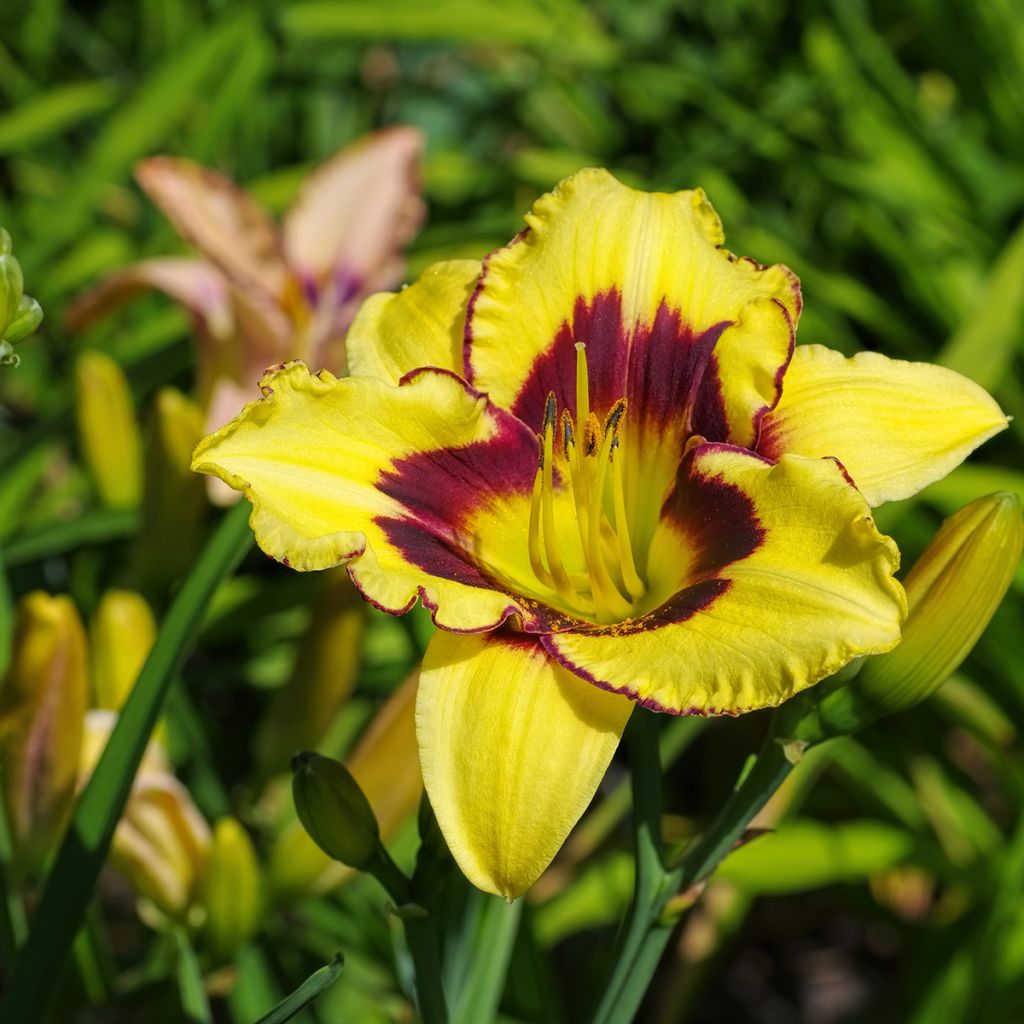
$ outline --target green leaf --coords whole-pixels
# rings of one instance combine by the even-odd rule
[[[937,357],[939,362],[970,377],[987,388],[996,388],[1010,366],[1024,335],[1024,224],[1013,235],[996,260],[972,313]]]
[[[344,956],[337,952],[331,963],[321,968],[308,978],[291,994],[265,1015],[258,1020],[255,1024],[282,1024],[290,1020],[316,1000],[336,979],[344,966]]]
[[[800,892],[845,882],[857,881],[907,860],[915,849],[915,837],[905,829],[871,820],[826,824],[811,820],[799,820],[783,825],[778,831],[741,846],[726,859],[715,874],[717,880],[728,881],[751,893],[777,893]]]
[[[29,99],[0,117],[0,153],[11,153],[42,142],[109,108],[116,100],[116,91],[108,82],[92,81],[54,87],[42,94]]]
[[[11,974],[9,987],[0,1006],[0,1020],[41,1021],[55,989],[53,980],[61,970],[98,878],[147,742],[165,703],[166,695],[198,631],[203,614],[221,581],[232,572],[253,543],[248,524],[249,506],[243,501],[227,514],[201,554],[168,611],[154,645],[90,779],[82,793],[38,905],[29,937]]]

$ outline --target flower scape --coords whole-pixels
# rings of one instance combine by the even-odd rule
[[[473,885],[511,899],[523,894],[545,869],[597,790],[634,706],[672,714],[730,715],[779,704],[858,658],[895,647],[906,610],[897,547],[874,524],[871,507],[908,497],[954,469],[975,447],[1005,427],[1008,419],[983,389],[950,369],[863,352],[851,358],[817,345],[794,345],[802,301],[798,278],[785,266],[765,266],[727,252],[719,219],[701,190],[649,194],[632,190],[601,169],[575,173],[534,205],[519,236],[484,260],[439,262],[403,291],[372,295],[346,335],[348,378],[291,361],[266,371],[259,399],[197,447],[192,467],[246,493],[257,543],[268,555],[299,571],[344,565],[363,597],[381,610],[400,615],[422,600],[439,628],[426,650],[417,697],[417,735],[426,790],[451,853]]]

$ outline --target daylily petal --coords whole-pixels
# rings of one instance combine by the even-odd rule
[[[820,345],[798,346],[785,376],[781,401],[764,419],[758,450],[773,459],[785,452],[838,458],[871,506],[906,498],[949,473],[983,442],[1006,427],[1007,418],[987,392],[968,378],[941,366],[890,359],[874,352],[862,352],[849,359]]]
[[[481,270],[481,263],[473,260],[453,260],[432,264],[416,282],[397,293],[381,293],[370,296],[362,306],[347,334],[346,343],[349,370],[353,374],[371,376],[396,384],[405,374],[418,367],[433,366],[461,373],[463,344],[467,304]]]
[[[599,686],[632,696],[651,708],[678,713],[736,713],[777,704],[832,673],[857,656],[890,650],[898,641],[906,604],[902,589],[891,576],[898,566],[898,550],[889,538],[879,535],[863,497],[848,483],[835,460],[783,456],[776,466],[746,451],[722,445],[703,445],[693,450],[682,466],[677,494],[651,557],[657,560],[659,543],[665,543],[668,530],[680,535],[690,555],[687,585],[659,608],[638,619],[587,632],[566,632],[543,638],[546,647],[563,665]]]
[[[284,219],[284,247],[288,263],[297,274],[321,288],[330,281],[343,302],[346,296],[363,289],[383,265],[389,264],[420,227],[425,209],[419,194],[420,163],[424,141],[421,131],[407,126],[398,126],[369,135],[343,150],[308,178],[297,200]],[[400,264],[392,265],[400,280]]]
[[[447,844],[464,874],[478,888],[512,899],[524,893],[545,869],[592,798],[613,755],[633,706],[627,699],[592,688],[554,663],[534,639],[503,632],[466,637],[438,632],[425,653],[417,702],[417,733],[425,786]]]
[[[726,252],[720,221],[701,190],[647,194],[623,186],[605,170],[581,170],[535,204],[527,219],[527,231],[488,258],[470,308],[465,354],[467,380],[537,428],[549,391],[575,414],[575,342],[585,342],[590,363],[591,407],[601,416],[623,395],[630,404],[630,420],[645,422],[653,435],[688,426],[709,439],[748,445],[754,440],[759,419],[777,399],[781,371],[789,359],[800,305],[799,285],[792,272],[781,266],[765,268]]]
[[[82,330],[146,290],[153,289],[163,292],[199,319],[212,335],[228,336],[234,327],[228,284],[217,268],[201,260],[162,258],[139,262],[116,272],[77,298],[65,313],[65,320],[72,331]]]
[[[513,613],[532,623],[536,612],[525,602],[500,591],[472,556],[475,539],[461,531],[481,506],[531,489],[536,467],[536,442],[523,423],[493,407],[460,379],[444,371],[423,370],[397,388],[371,378],[335,379],[325,371],[313,377],[302,363],[292,363],[268,375],[261,384],[264,399],[248,405],[236,419],[197,446],[192,469],[213,474],[245,493],[254,506],[251,521],[259,545],[271,556],[299,570],[322,569],[354,560],[349,571],[358,588],[376,605],[396,614],[411,608],[418,594],[441,626],[461,630],[491,629]]]
[[[285,270],[279,233],[269,215],[246,192],[225,176],[185,159],[157,155],[136,164],[135,175],[139,184],[184,239],[195,246],[230,278],[243,287],[255,286],[275,297],[280,295],[285,279]]]

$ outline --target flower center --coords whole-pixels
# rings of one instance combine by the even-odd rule
[[[589,380],[585,343],[576,342],[576,423],[565,408],[559,420],[554,392],[547,396],[542,432],[538,437],[539,462],[533,488],[528,537],[530,565],[540,584],[555,590],[568,606],[601,623],[625,620],[647,589],[636,568],[625,507],[622,435],[626,409],[625,397],[616,402],[602,424],[589,407]],[[556,433],[565,464],[565,485],[571,490],[573,511],[582,557],[582,571],[569,571],[560,540],[565,532],[556,530],[554,472]]]

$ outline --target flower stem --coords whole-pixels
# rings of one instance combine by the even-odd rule
[[[650,818],[652,801],[650,791],[659,792],[660,776],[650,785],[650,755],[641,762],[642,752],[638,750],[633,768],[634,808],[637,818],[646,813],[648,821],[637,825],[637,881],[623,939],[619,945],[613,974],[592,1020],[593,1024],[627,1024],[632,1021],[655,972],[674,928],[675,920],[662,918],[670,897],[707,877],[727,854],[753,818],[787,777],[793,766],[786,758],[781,745],[770,735],[749,773],[741,781],[703,836],[689,847],[677,865],[662,869],[656,885],[642,878],[642,865],[646,859],[641,845],[657,823]]]

